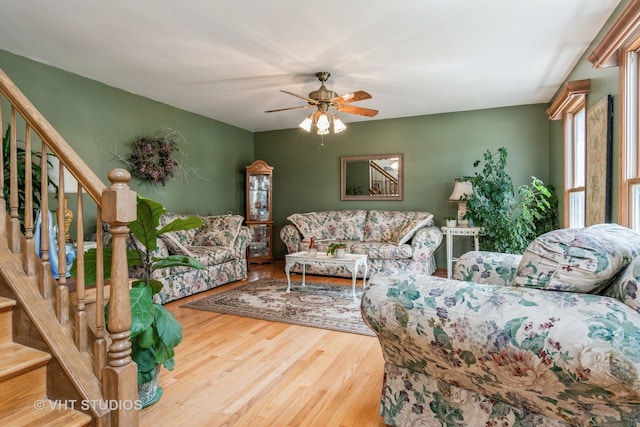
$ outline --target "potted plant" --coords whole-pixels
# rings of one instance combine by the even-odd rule
[[[25,162],[28,157],[32,158],[32,176],[33,188],[32,186],[34,216],[40,206],[41,194],[41,188],[39,184],[43,176],[40,163],[41,153],[37,152],[32,152],[28,156],[24,148],[17,146],[16,153],[17,151],[18,167],[16,172],[18,187],[18,213],[22,228],[23,227],[25,204],[25,189],[26,175]],[[5,133],[2,139],[2,147],[4,178],[3,184],[4,198],[7,202],[6,207],[8,213],[10,209],[9,201],[10,181],[11,174],[10,169],[11,125],[7,125]],[[57,191],[57,182],[53,182],[45,172],[49,184]]]
[[[446,227],[448,227],[452,228],[457,226],[457,217],[454,215],[449,215],[445,217],[445,221]]]
[[[480,250],[519,254],[523,253],[530,242],[540,235],[557,228],[557,199],[552,192],[553,186],[547,186],[538,178],[532,177],[531,184],[522,185],[515,192],[510,176],[506,173],[507,151],[503,146],[497,153],[486,151],[483,157],[484,163],[481,171],[468,178],[472,183],[474,194],[466,197],[467,207],[466,218],[472,220],[476,226],[482,227],[483,231],[480,237]],[[473,167],[479,167],[482,162],[477,159]]]
[[[153,303],[153,296],[162,289],[162,283],[151,277],[153,272],[160,269],[178,266],[185,266],[200,269],[204,268],[200,262],[190,257],[181,255],[172,255],[165,257],[154,257],[157,247],[157,240],[160,235],[169,232],[192,229],[202,225],[202,221],[197,217],[179,218],[164,226],[159,228],[160,217],[167,211],[160,203],[137,195],[137,219],[130,224],[130,244],[134,249],[127,250],[128,267],[140,267],[143,276],[131,282],[130,295],[132,323],[131,327],[132,359],[137,363],[138,373],[139,397],[143,408],[156,402],[162,396],[162,390],[157,384],[160,366],[173,370],[175,365],[174,356],[174,349],[182,340],[182,327],[174,315],[158,303]],[[95,272],[96,250],[91,248],[85,255],[85,274],[87,283],[95,283]],[[104,274],[106,279],[110,277],[111,248],[104,248]],[[108,328],[108,311],[105,311],[107,330]],[[75,275],[75,262],[70,274]]]
[[[334,256],[338,258],[344,257],[345,253],[346,245],[347,244],[340,242],[336,243],[331,243],[328,248],[326,254]]]

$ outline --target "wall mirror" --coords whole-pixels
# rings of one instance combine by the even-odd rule
[[[341,156],[341,177],[340,182],[341,190],[341,200],[403,200],[403,154],[383,154],[381,155]]]

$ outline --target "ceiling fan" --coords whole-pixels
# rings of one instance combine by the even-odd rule
[[[321,81],[321,87],[317,90],[310,92],[307,97],[296,94],[282,89],[281,92],[288,94],[307,101],[307,105],[264,111],[268,113],[297,109],[317,107],[317,111],[308,115],[305,119],[299,126],[310,133],[312,127],[317,128],[317,133],[323,135],[329,133],[329,129],[333,124],[334,133],[339,133],[347,128],[342,121],[333,114],[328,115],[329,108],[332,107],[337,111],[369,117],[373,117],[378,114],[378,110],[371,109],[349,105],[350,103],[371,98],[370,94],[364,91],[355,91],[338,97],[337,93],[326,88],[325,83],[330,76],[330,72],[318,72],[314,75]]]

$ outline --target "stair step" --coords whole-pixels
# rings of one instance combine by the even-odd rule
[[[33,405],[35,401],[46,397],[47,365],[51,357],[48,353],[31,348],[17,343],[7,342],[0,345],[0,414],[11,412],[23,406]]]
[[[16,304],[14,300],[2,297],[0,297],[0,343],[9,342],[13,340],[12,327],[12,317],[13,309]]]
[[[4,426],[27,427],[80,427],[89,426],[92,420],[90,416],[79,411],[68,408],[61,408],[58,402],[45,399],[39,401],[35,404],[26,405],[5,416],[0,419],[0,425]]]

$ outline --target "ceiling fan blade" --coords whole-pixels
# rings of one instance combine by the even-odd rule
[[[282,111],[298,109],[316,107],[312,105],[305,105],[303,106],[292,107],[279,109],[270,110],[266,110],[265,113],[277,112]]]
[[[282,92],[296,97],[304,100],[312,104],[316,105],[319,102],[315,100],[310,98],[293,93],[285,90],[279,90]]]
[[[355,106],[339,104],[336,108],[336,110],[347,113],[360,115],[369,117],[373,117],[378,114],[378,110],[369,109]]]
[[[372,98],[370,94],[364,91],[357,91],[350,93],[337,97],[332,100],[340,104],[349,103]]]

